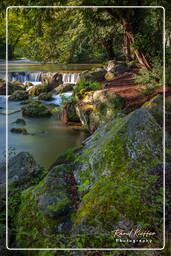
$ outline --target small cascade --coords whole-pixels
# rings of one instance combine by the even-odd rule
[[[8,81],[12,82],[17,80],[18,81],[22,83],[29,82],[30,82],[35,85],[42,82],[44,77],[53,77],[53,76],[58,73],[56,72],[35,71],[25,71],[27,72],[21,71],[23,72],[8,72]],[[79,78],[80,74],[81,73],[63,73],[59,72],[59,74],[62,74],[62,79],[64,84],[76,84]],[[4,80],[6,79],[6,73],[4,72],[0,72],[0,78]]]
[[[41,82],[41,76],[42,72],[12,72],[11,77],[11,79],[9,80],[13,81],[17,80],[21,82],[22,83],[29,82],[33,83],[37,82]]]
[[[78,73],[64,73],[62,74],[63,78],[62,76],[63,82],[65,84],[76,84],[78,80],[80,74]]]

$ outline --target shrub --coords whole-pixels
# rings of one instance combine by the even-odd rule
[[[74,87],[74,94],[78,96],[81,100],[82,99],[85,93],[89,91],[92,91],[101,89],[101,84],[97,82],[89,82],[84,80],[80,80],[79,83],[77,83]]]
[[[149,71],[141,69],[137,75],[134,75],[134,78],[138,85],[142,87],[142,90],[143,94],[147,95],[153,92],[162,85],[163,81],[163,68],[161,62],[158,58],[156,58],[153,63],[153,68]]]

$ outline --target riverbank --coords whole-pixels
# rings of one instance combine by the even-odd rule
[[[107,80],[105,69],[100,69],[82,74],[80,81],[73,85],[73,96],[69,102],[65,101],[62,111],[65,123],[69,124],[76,119],[92,134],[77,148],[69,149],[55,161],[48,170],[38,167],[32,156],[21,153],[11,158],[9,164],[10,182],[9,186],[10,196],[9,211],[15,209],[10,217],[10,227],[16,227],[13,236],[9,236],[9,247],[34,248],[101,248],[101,244],[105,248],[160,248],[162,245],[163,175],[163,108],[162,87],[158,85],[147,96],[145,91],[134,82],[134,69],[124,71],[120,74],[113,74],[113,79]],[[166,143],[167,147],[166,158],[167,171],[170,170],[170,134],[167,134]],[[166,122],[170,120],[171,114],[171,103],[169,96],[166,100]],[[31,251],[31,254],[23,253],[27,255],[54,255],[54,252]],[[135,237],[129,236],[130,230],[141,230],[134,244]],[[115,231],[119,229],[124,232],[123,238],[118,237]],[[148,232],[152,234],[145,238],[142,232]],[[28,164],[22,170],[23,161]],[[17,172],[17,168],[22,171],[19,176]],[[40,96],[42,92],[34,90]],[[51,88],[51,93],[55,90]],[[45,91],[45,95],[50,92]],[[31,171],[26,172],[26,168]],[[118,239],[123,240],[118,243]],[[59,255],[56,250],[55,255]],[[167,250],[165,255],[169,255]],[[16,188],[18,192],[16,197]],[[62,146],[62,139],[60,145]]]

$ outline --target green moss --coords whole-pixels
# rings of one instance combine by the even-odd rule
[[[39,211],[37,207],[36,198],[34,195],[34,187],[30,187],[30,188],[26,190],[22,193],[21,200],[21,205],[20,210],[18,214],[16,223],[18,228],[17,231],[16,241],[18,246],[27,248],[32,247],[32,244],[34,240],[34,247],[36,248],[46,247],[46,244],[43,244],[43,241],[49,236],[55,232],[56,222],[56,221],[42,215],[40,211]]]

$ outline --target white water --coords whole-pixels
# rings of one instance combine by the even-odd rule
[[[62,74],[63,76],[63,83],[66,84],[76,84],[78,80],[79,76],[79,73],[66,73]]]
[[[8,80],[10,81],[14,81],[16,80],[22,83],[24,83],[29,82],[33,84],[33,85],[40,84],[44,76],[52,77],[57,73],[53,72],[44,72],[40,71],[36,72],[37,71],[32,72],[26,71],[28,72],[8,72]],[[79,78],[79,73],[62,73],[62,79],[64,84],[76,84]],[[1,78],[5,80],[6,76],[6,73],[4,72],[0,72],[0,78]]]

